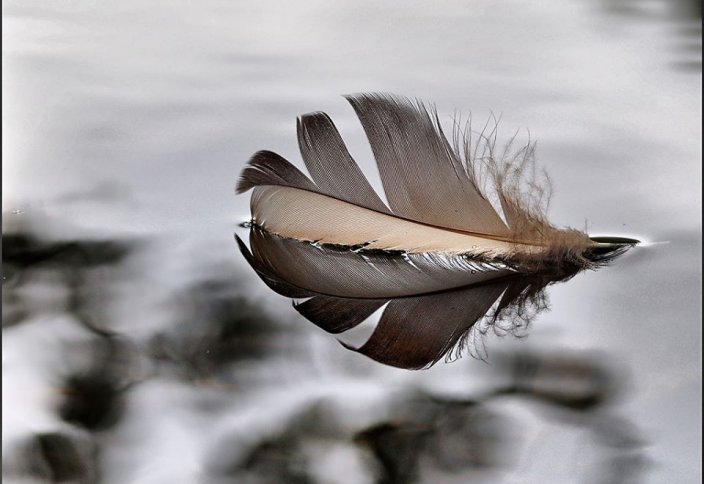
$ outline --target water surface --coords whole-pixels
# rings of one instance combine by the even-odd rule
[[[263,476],[282,461],[281,476],[302,482],[372,482],[382,469],[398,483],[413,478],[380,465],[373,449],[396,448],[423,482],[556,482],[635,475],[643,482],[699,482],[701,478],[701,44],[700,9],[686,2],[621,1],[507,2],[215,2],[4,2],[3,7],[3,232],[31,231],[46,240],[116,241],[130,255],[118,260],[91,255],[106,249],[43,248],[65,262],[27,264],[23,278],[5,283],[3,323],[3,449],[9,478],[26,474],[23,449],[73,449],[73,460],[97,463],[103,482],[225,482],[233,476]],[[269,148],[301,166],[295,135],[295,116],[320,109],[332,116],[354,155],[377,189],[381,186],[363,132],[341,93],[389,91],[434,102],[448,127],[456,111],[480,121],[500,115],[500,140],[516,132],[537,141],[538,162],[549,171],[555,191],[549,214],[555,224],[588,229],[589,234],[630,236],[647,242],[602,271],[585,273],[550,290],[551,311],[539,316],[525,339],[490,338],[488,362],[467,358],[419,372],[391,369],[349,352],[291,310],[290,301],[267,291],[237,252],[232,235],[248,214],[248,196],[234,196],[235,179],[252,152]],[[585,413],[559,403],[559,416],[520,394],[497,396],[521,351],[549,361],[578,359],[590,368],[601,365],[619,391]],[[84,389],[68,376],[106,374],[120,404],[105,403],[105,419],[88,420],[60,399],[67,382]],[[442,440],[456,426],[436,419],[449,414],[468,427],[453,441]],[[119,335],[107,337],[89,326],[91,321]],[[429,436],[418,430],[429,426],[442,430]],[[487,453],[468,458],[471,445]],[[496,423],[478,430],[476,421]]]

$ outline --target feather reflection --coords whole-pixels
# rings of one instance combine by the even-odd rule
[[[545,289],[548,285],[568,280],[580,271],[579,267],[562,265],[539,272],[525,274],[507,265],[475,261],[466,256],[455,256],[427,261],[427,254],[414,255],[414,261],[408,262],[409,254],[345,247],[301,241],[272,235],[255,225],[250,225],[250,250],[238,236],[237,241],[242,254],[264,282],[274,291],[286,297],[307,300],[294,303],[295,309],[303,316],[325,331],[334,334],[343,333],[360,325],[376,311],[384,308],[376,328],[364,344],[355,348],[343,342],[343,346],[384,364],[405,369],[429,368],[443,358],[459,356],[464,349],[474,356],[483,356],[483,335],[491,329],[498,334],[522,334],[536,315],[548,308]],[[627,241],[613,249],[589,254],[593,261],[605,263],[624,252],[631,244]]]

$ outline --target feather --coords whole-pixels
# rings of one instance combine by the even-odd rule
[[[256,226],[249,232],[253,259],[267,272],[294,286],[314,293],[332,296],[362,298],[398,297],[436,292],[482,282],[513,273],[515,270],[499,262],[492,263],[474,260],[461,255],[449,255],[431,252],[423,253],[392,253],[388,251],[368,249],[350,249],[346,246],[337,246],[315,242],[307,242],[272,234]]]
[[[276,153],[261,150],[250,159],[237,184],[237,194],[252,189],[250,251],[238,236],[238,245],[249,263],[268,286],[285,297],[311,298],[295,307],[300,313],[328,332],[339,333],[353,328],[386,303],[381,319],[369,341],[356,350],[378,361],[407,369],[430,366],[454,346],[463,342],[472,326],[494,306],[493,322],[510,314],[519,320],[547,284],[573,276],[578,270],[600,266],[638,242],[623,238],[592,238],[574,229],[559,229],[548,223],[545,213],[547,191],[537,178],[532,163],[532,144],[509,154],[509,145],[500,158],[495,151],[495,134],[480,134],[479,143],[471,144],[471,131],[456,130],[452,145],[444,135],[437,115],[419,102],[387,94],[361,94],[346,96],[359,118],[374,154],[388,205],[376,193],[348,151],[332,121],[325,113],[308,113],[297,120],[299,148],[310,178]],[[495,194],[493,204],[486,181]]]
[[[493,266],[465,260],[454,265],[429,259],[426,265],[417,265],[403,256],[378,251],[361,255],[359,250],[327,246],[274,236],[254,226],[250,230],[251,253],[243,241],[237,237],[240,250],[265,283],[273,290],[284,296],[306,300],[293,305],[299,313],[322,329],[333,334],[343,333],[362,323],[374,312],[386,305],[376,329],[365,344],[356,349],[342,343],[346,347],[387,365],[408,369],[428,368],[457,347],[456,354],[460,352],[475,324],[495,305],[490,321],[496,321],[509,314],[511,319],[522,322],[513,329],[519,330],[529,323],[530,317],[524,317],[539,299],[539,309],[544,308],[542,291],[547,285],[560,279],[555,277],[522,274],[502,266]],[[427,290],[447,286],[456,273],[471,272],[476,271],[472,282],[453,289],[435,291]],[[434,273],[438,279],[429,282]],[[346,293],[351,296],[332,295]]]

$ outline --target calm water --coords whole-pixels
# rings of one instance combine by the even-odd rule
[[[625,482],[701,482],[701,9],[689,2],[572,0],[559,2],[255,2],[3,2],[3,233],[34,233],[39,240],[4,239],[3,254],[19,254],[3,272],[3,468],[8,482],[35,482],[52,475],[110,482],[374,482],[383,474],[389,482]],[[320,109],[331,115],[374,187],[381,187],[363,131],[341,93],[383,90],[433,101],[449,126],[456,111],[483,121],[492,113],[501,117],[499,138],[508,139],[516,130],[538,142],[538,162],[549,171],[555,190],[549,215],[553,222],[602,234],[630,236],[647,242],[606,268],[550,288],[551,310],[539,316],[525,339],[489,337],[487,362],[466,358],[417,373],[385,367],[345,350],[331,337],[298,316],[288,300],[271,293],[256,277],[235,248],[232,235],[248,216],[248,196],[234,196],[235,179],[252,152],[268,148],[301,165],[295,135],[295,116]],[[540,378],[534,376],[529,390],[505,394],[514,368],[526,368],[526,353],[543,364],[545,385],[569,386],[569,368],[585,367],[587,390],[598,394],[604,381],[616,390],[587,410],[539,397]],[[55,241],[82,240],[70,247]]]

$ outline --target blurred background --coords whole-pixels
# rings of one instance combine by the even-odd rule
[[[701,2],[685,0],[442,1],[278,2],[67,1],[3,1],[3,292],[3,480],[7,482],[203,483],[388,483],[701,482]],[[363,131],[341,93],[388,91],[434,102],[447,127],[458,112],[482,124],[492,113],[500,118],[499,143],[515,134],[537,141],[537,161],[551,175],[554,191],[549,217],[558,225],[586,229],[591,235],[632,236],[646,242],[606,268],[549,288],[551,311],[540,314],[523,339],[488,335],[486,361],[466,357],[419,372],[388,368],[349,351],[297,314],[288,300],[269,291],[240,256],[232,237],[248,216],[248,196],[234,196],[236,177],[253,152],[269,148],[300,166],[295,130],[295,116],[322,109],[334,119],[351,151],[376,188],[381,186]]]

